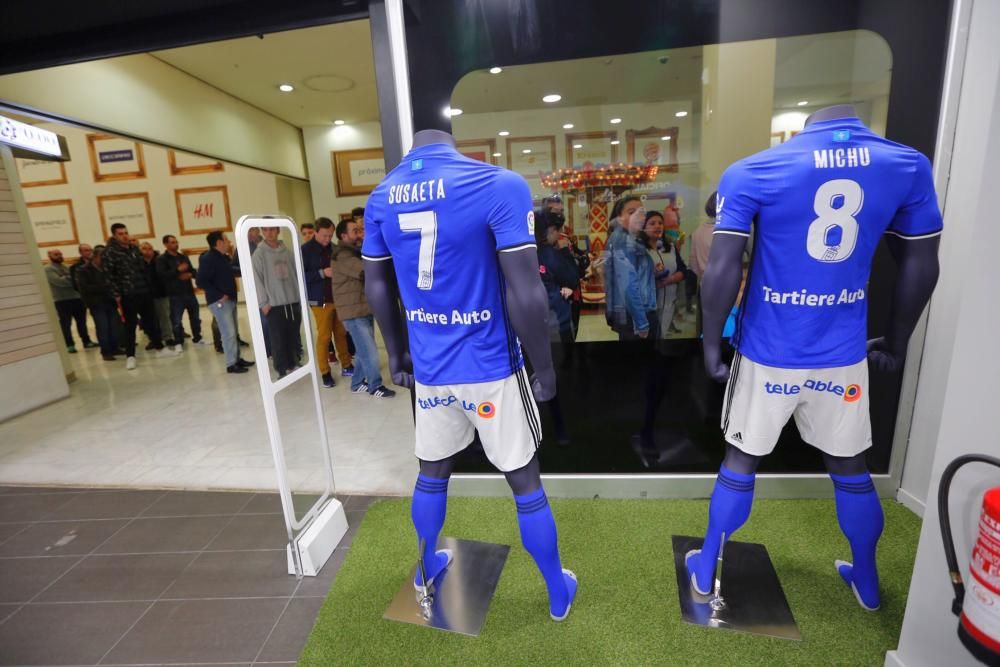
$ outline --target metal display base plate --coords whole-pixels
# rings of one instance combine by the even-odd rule
[[[427,611],[420,604],[421,594],[413,586],[416,564],[394,598],[383,618],[473,636],[479,636],[510,549],[509,545],[503,545],[445,537],[438,540],[437,549],[452,549],[453,561],[432,585],[433,603]]]
[[[727,541],[723,553],[721,594],[725,602],[725,608],[715,611],[709,604],[710,596],[703,596],[693,590],[685,565],[685,555],[691,550],[701,548],[703,538],[673,535],[672,540],[681,614],[684,622],[715,628],[721,628],[791,640],[801,640],[801,636],[767,551],[762,544]]]

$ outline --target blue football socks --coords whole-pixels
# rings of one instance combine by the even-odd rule
[[[561,566],[555,522],[543,488],[524,496],[514,496],[517,508],[519,526],[523,545],[535,561],[546,583],[550,605],[550,614],[555,621],[565,618],[576,592],[576,579],[570,574],[565,574]]]
[[[876,556],[877,545],[884,526],[884,517],[881,505],[870,475],[866,473],[848,476],[830,474],[834,485],[837,516],[840,527],[851,547],[853,563],[839,561],[835,564],[840,575],[853,590],[860,604],[868,610],[878,609],[880,602]]]
[[[448,564],[448,554],[436,552],[436,544],[446,517],[448,479],[439,479],[418,475],[414,491],[411,508],[411,515],[418,537],[424,540],[423,556],[425,573],[430,583]],[[419,569],[415,577],[415,585],[421,585]]]
[[[696,588],[700,593],[707,594],[712,590],[714,582],[714,572],[723,534],[727,541],[748,520],[751,511],[755,480],[755,474],[742,474],[731,471],[722,465],[716,481],[710,503],[708,529],[701,551],[690,555],[686,562],[689,574],[694,576]]]

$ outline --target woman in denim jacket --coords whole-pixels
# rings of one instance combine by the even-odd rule
[[[618,332],[620,340],[656,338],[658,327],[656,312],[656,290],[653,261],[649,256],[645,243],[639,236],[645,222],[645,210],[640,206],[633,211],[627,220],[622,220],[609,240],[606,253],[605,273],[607,308],[606,316],[611,327]],[[620,218],[624,217],[627,203],[636,200],[625,198],[616,205]]]

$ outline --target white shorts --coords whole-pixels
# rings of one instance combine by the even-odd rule
[[[416,457],[426,461],[438,461],[464,450],[473,440],[474,432],[478,431],[485,453],[492,464],[502,472],[509,472],[527,465],[536,452],[541,439],[541,428],[538,410],[524,368],[504,379],[488,382],[451,385],[426,385],[415,383],[416,407]]]
[[[772,452],[784,426],[793,414],[802,439],[811,445],[832,456],[847,457],[857,455],[871,446],[872,440],[869,411],[867,359],[850,366],[822,369],[785,369],[759,364],[737,353],[732,365],[724,400],[722,428],[726,440],[748,454],[762,456]]]

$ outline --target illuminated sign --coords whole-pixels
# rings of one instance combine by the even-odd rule
[[[62,153],[56,133],[0,116],[0,142],[18,148],[55,157],[61,157]]]

